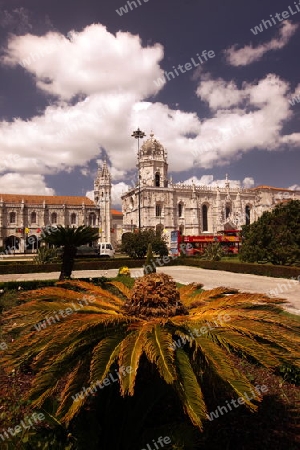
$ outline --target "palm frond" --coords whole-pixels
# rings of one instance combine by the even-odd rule
[[[152,331],[147,334],[148,339],[145,348],[145,352],[147,357],[150,362],[156,365],[161,376],[168,384],[173,383],[176,378],[176,371],[174,367],[174,353],[172,347],[172,334],[162,328],[158,323],[157,325],[153,327]]]
[[[187,354],[181,349],[176,349],[176,363],[178,376],[178,380],[173,384],[180,397],[185,411],[188,415],[192,423],[201,430],[203,429],[203,421],[207,416],[207,411],[203,395],[196,376],[191,365]]]
[[[131,290],[121,282],[116,281],[112,281],[108,283],[114,286],[128,299],[130,299],[131,294]]]
[[[245,402],[252,410],[256,410],[258,408],[248,399],[252,392],[252,385],[245,376],[240,373],[230,362],[228,358],[228,353],[221,348],[211,340],[210,334],[195,338],[196,348],[195,356],[198,349],[203,354],[208,363],[208,365],[215,375],[220,378],[231,387],[238,396],[243,398]],[[260,400],[259,395],[256,400]]]
[[[192,283],[190,283],[190,284],[182,286],[181,286],[178,288],[180,295],[181,302],[185,304],[185,300],[190,298],[191,295],[198,289],[203,286],[202,284]]]
[[[119,362],[120,366],[130,367],[130,372],[124,378],[123,376],[120,383],[121,387],[121,393],[123,396],[127,394],[132,395],[134,394],[134,387],[138,369],[139,367],[139,362],[147,342],[147,334],[151,329],[152,325],[145,325],[137,331],[132,332],[122,341]]]
[[[93,357],[91,362],[90,373],[90,383],[95,384],[97,381],[101,383],[108,374],[110,370],[112,365],[116,362],[119,356],[122,341],[124,337],[125,331],[124,332],[120,326],[118,333],[117,330],[114,335],[106,338],[102,340],[97,344],[93,350]]]
[[[68,375],[66,381],[65,387],[61,393],[60,398],[60,402],[57,414],[63,422],[70,422],[74,417],[82,408],[86,401],[86,396],[82,394],[82,386],[84,386],[88,383],[89,373],[90,359],[85,358],[79,360],[77,364],[74,368]]]

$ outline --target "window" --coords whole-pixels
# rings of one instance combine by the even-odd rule
[[[160,175],[158,171],[155,175],[155,185],[156,187],[160,187]]]
[[[226,211],[225,209],[226,213],[225,212],[226,215],[226,219],[228,219],[231,213],[231,209],[230,206],[226,206]]]
[[[31,223],[34,224],[37,222],[37,216],[36,212],[32,212],[31,215]]]
[[[160,204],[156,204],[156,217],[160,217],[161,215],[162,209]]]
[[[71,217],[70,219],[71,225],[76,225],[77,221],[77,217],[75,213],[73,213],[72,212]]]
[[[95,213],[90,213],[89,216],[89,226],[96,226],[96,217]]]
[[[183,213],[183,205],[184,204],[180,203],[178,205],[178,216],[181,217],[182,217]]]
[[[250,219],[251,209],[249,205],[247,205],[245,209],[245,221],[246,225],[250,225]]]
[[[14,212],[10,212],[9,215],[9,223],[13,224],[16,223],[16,213]]]
[[[57,212],[56,214],[55,212],[51,214],[51,223],[53,224],[57,224]]]
[[[208,209],[207,205],[203,205],[202,208],[202,230],[203,232],[208,231]]]

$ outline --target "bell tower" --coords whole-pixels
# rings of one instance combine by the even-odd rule
[[[107,164],[105,160],[101,168],[98,164],[98,169],[97,176],[94,183],[94,198],[95,204],[99,207],[100,213],[99,226],[100,242],[110,242],[111,238],[110,229],[111,231],[111,176]]]
[[[139,151],[137,165],[139,176],[141,183],[141,187],[145,186],[161,188],[164,187],[168,187],[168,173],[167,152],[160,142],[154,138],[153,131],[150,135],[150,139],[144,142]]]

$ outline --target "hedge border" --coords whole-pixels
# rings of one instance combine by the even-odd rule
[[[145,264],[145,259],[139,259],[118,258],[114,259],[102,260],[83,262],[85,261],[75,261],[74,270],[101,270],[118,269],[123,266],[128,266],[126,267],[133,268],[141,267]],[[35,264],[21,264],[10,264],[6,267],[0,266],[0,274],[16,274],[35,273],[39,273],[60,272],[61,268],[61,263],[56,263],[39,265]]]
[[[203,260],[196,258],[184,258],[180,257],[173,261],[172,265],[184,265],[202,268],[203,269],[226,271],[236,273],[241,273],[280,278],[287,278],[296,277],[300,276],[300,267],[294,266],[288,266],[266,265],[261,264],[241,263],[234,263],[226,261],[211,261]]]
[[[189,257],[179,257],[171,261],[165,266],[183,265],[202,268],[203,269],[227,271],[234,273],[242,273],[273,277],[284,278],[298,277],[300,274],[300,267],[294,266],[280,266],[257,264],[231,262],[227,261],[208,261],[197,258]],[[142,268],[145,263],[145,259],[139,259],[119,258],[117,259],[91,261],[75,261],[74,270],[101,270],[118,269],[124,265],[132,269]],[[60,272],[61,267],[61,263],[49,264],[40,265],[34,264],[28,265],[16,264],[12,264],[6,267],[0,266],[0,274],[14,274],[39,273]]]

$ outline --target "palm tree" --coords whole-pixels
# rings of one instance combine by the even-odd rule
[[[58,247],[63,246],[62,262],[61,271],[59,279],[63,280],[66,278],[70,278],[73,270],[75,257],[78,246],[87,244],[97,239],[99,233],[92,228],[83,225],[76,228],[64,227],[60,225],[54,230],[52,230],[50,234],[45,235],[43,240],[50,245],[53,245]]]
[[[2,358],[1,364],[11,370],[29,364],[36,374],[32,387],[27,396],[33,407],[42,407],[51,397],[59,395],[60,402],[56,415],[59,420],[67,424],[85,410],[90,398],[89,391],[94,397],[99,386],[113,374],[119,373],[120,394],[124,399],[133,397],[141,384],[153,377],[162,384],[178,398],[186,415],[194,426],[201,430],[207,417],[207,394],[203,388],[204,381],[210,383],[213,392],[220,386],[232,397],[241,397],[246,407],[253,411],[257,409],[256,401],[262,400],[259,392],[253,402],[253,385],[235,366],[231,354],[245,357],[269,369],[274,369],[284,364],[299,368],[300,351],[299,323],[284,313],[280,305],[284,300],[271,298],[261,294],[249,294],[222,287],[199,293],[197,283],[178,288],[169,275],[153,273],[137,279],[132,290],[116,280],[110,283],[121,292],[119,296],[92,284],[75,280],[58,282],[56,286],[20,293],[20,299],[23,303],[6,314],[4,321],[7,332],[13,330],[15,336],[19,334]],[[58,317],[58,311],[64,311],[64,317]],[[138,390],[138,395],[143,395],[143,388]],[[112,408],[111,400],[107,405]]]

